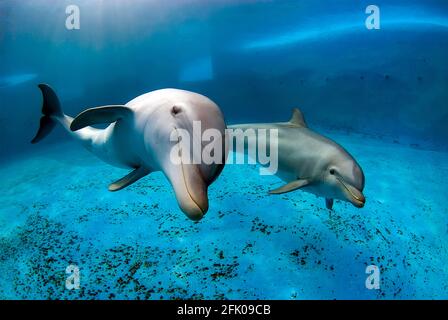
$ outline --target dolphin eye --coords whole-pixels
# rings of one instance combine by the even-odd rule
[[[181,112],[181,108],[178,106],[174,105],[171,110],[171,113],[174,115],[176,115]]]
[[[336,171],[334,170],[336,169],[330,169],[329,173],[332,175],[334,175]]]

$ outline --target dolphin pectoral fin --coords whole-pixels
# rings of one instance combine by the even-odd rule
[[[300,127],[307,127],[304,117],[302,113],[298,108],[294,108],[293,111],[291,119],[289,120],[289,124]]]
[[[122,178],[114,182],[109,185],[109,191],[117,191],[122,189],[132,184],[140,179],[150,173],[149,169],[143,167],[139,167],[128,174]]]
[[[129,117],[133,114],[133,111],[129,108],[123,105],[113,105],[109,106],[105,106],[87,109],[74,118],[73,122],[71,123],[70,128],[72,131],[76,131],[90,125],[109,123],[115,122],[115,121]]]
[[[331,198],[327,198],[325,199],[326,207],[327,209],[332,210],[334,201],[335,200]]]
[[[309,184],[309,181],[304,179],[300,179],[302,180],[295,180],[279,188],[272,190],[269,191],[269,194],[281,194],[293,191],[305,186]]]

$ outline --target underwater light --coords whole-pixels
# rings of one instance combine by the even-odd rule
[[[332,23],[334,24],[328,23],[323,26],[315,27],[310,27],[307,29],[301,29],[287,32],[251,41],[245,43],[241,46],[241,50],[268,49],[291,45],[307,41],[316,41],[327,36],[337,36],[346,33],[358,31],[365,31],[366,29],[364,21],[358,17],[357,22],[342,24]],[[411,18],[383,19],[381,21],[381,28],[386,30],[397,29],[403,26],[424,25],[448,28],[448,19],[445,17],[424,17],[416,19]],[[349,19],[344,19],[352,21],[356,19]]]
[[[25,83],[34,79],[38,76],[34,73],[22,73],[20,74],[16,74],[3,77],[0,77],[0,88],[5,88],[7,87],[19,85]]]

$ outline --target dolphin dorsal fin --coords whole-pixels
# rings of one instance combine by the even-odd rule
[[[85,127],[97,124],[111,123],[124,118],[130,117],[134,113],[131,109],[123,105],[112,105],[108,106],[105,106],[87,109],[74,118],[70,126],[71,131],[76,131]]]
[[[307,127],[304,117],[302,113],[298,108],[294,108],[292,112],[292,116],[290,120],[289,121],[290,124],[301,127]]]

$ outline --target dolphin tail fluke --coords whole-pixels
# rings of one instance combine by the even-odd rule
[[[56,124],[56,118],[64,116],[60,104],[59,100],[56,94],[51,87],[45,84],[39,84],[38,86],[42,93],[43,97],[42,116],[40,120],[40,125],[37,133],[33,139],[32,139],[31,143],[35,144],[43,139],[52,131]]]

